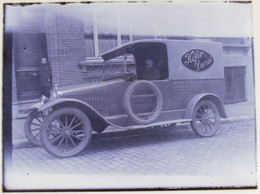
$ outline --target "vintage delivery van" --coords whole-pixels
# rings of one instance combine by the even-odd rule
[[[221,43],[174,40],[140,40],[125,44],[101,55],[106,66],[106,61],[122,56],[122,70],[115,73],[115,75],[97,83],[84,84],[58,88],[54,86],[49,99],[43,96],[39,102],[31,106],[26,110],[31,112],[25,123],[25,133],[29,140],[37,144],[42,144],[49,153],[59,157],[68,157],[76,155],[84,149],[90,140],[93,131],[101,133],[109,126],[119,129],[133,129],[170,124],[174,125],[181,122],[190,122],[192,129],[198,136],[205,137],[214,135],[219,127],[220,117],[227,118],[223,104],[224,88],[223,48]],[[130,72],[127,67],[129,58],[134,58],[136,70]]]

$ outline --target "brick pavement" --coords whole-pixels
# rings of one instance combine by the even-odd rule
[[[28,184],[28,182],[35,180],[40,176],[47,175],[47,178],[40,184],[36,181],[36,185],[29,184],[28,188],[39,188],[39,185],[44,184],[49,188],[48,184],[52,184],[53,180],[51,175],[77,175],[74,179],[78,180],[80,175],[89,182],[83,184],[83,188],[90,188],[94,185],[99,185],[94,188],[102,188],[114,181],[116,189],[119,181],[126,181],[126,185],[130,187],[130,181],[135,181],[137,177],[131,177],[134,175],[141,177],[141,181],[151,177],[160,177],[156,184],[149,184],[149,182],[139,181],[142,186],[150,187],[156,185],[160,186],[167,185],[173,186],[179,182],[163,181],[165,177],[177,176],[177,180],[184,176],[186,178],[180,183],[185,186],[193,183],[194,187],[207,185],[220,186],[224,184],[230,186],[242,186],[255,185],[256,162],[255,145],[255,127],[253,105],[249,105],[245,103],[240,103],[240,105],[227,105],[226,110],[231,122],[227,122],[221,125],[219,130],[216,135],[210,138],[200,138],[195,135],[189,125],[179,125],[174,129],[163,128],[145,129],[133,131],[121,131],[113,133],[106,133],[99,135],[94,135],[90,144],[80,155],[70,158],[60,159],[50,155],[41,147],[33,147],[27,142],[23,142],[22,146],[14,147],[12,155],[12,174],[20,180],[14,185],[18,188]],[[24,120],[14,120],[13,126],[16,130],[13,130],[15,141],[19,141],[23,135],[23,130],[21,130]],[[121,179],[115,180],[108,176],[108,180],[103,177],[111,175],[126,175]],[[189,176],[196,176],[191,181],[187,181]],[[93,180],[92,176],[97,176],[97,183]],[[203,184],[204,178],[208,184]],[[44,183],[49,180],[52,180],[52,182]],[[197,178],[205,175],[207,177]],[[232,118],[236,121],[232,123]],[[37,175],[36,179],[32,175]],[[197,184],[196,179],[200,181]],[[26,181],[30,177],[30,181]],[[21,178],[24,182],[20,182]]]
[[[102,139],[94,138],[87,149],[78,156],[71,158],[60,159],[50,155],[41,147],[16,149],[13,150],[13,171],[27,174],[41,173],[49,173],[54,174],[58,173],[73,174],[122,174],[163,175],[209,175],[238,174],[238,168],[245,177],[255,173],[255,124],[253,120],[244,121],[221,125],[219,130],[216,135],[210,138],[200,138],[195,135],[190,128],[183,126],[179,126],[175,129],[170,130],[168,129],[157,131],[159,129],[145,130],[137,135],[132,132],[124,136],[107,137]]]
[[[249,181],[254,186],[255,176],[255,136],[254,105],[247,103],[241,103],[225,106],[229,119],[221,125],[219,130],[216,135],[210,138],[200,138],[195,135],[189,125],[185,124],[178,125],[175,129],[161,128],[134,130],[136,131],[121,131],[110,133],[105,133],[100,135],[94,134],[89,147],[76,157],[70,158],[60,159],[50,155],[41,147],[33,147],[25,138],[23,130],[24,119],[13,119],[13,159],[12,157],[13,174],[17,174],[22,175],[22,179],[34,174],[41,175],[57,174],[82,175],[103,175],[125,175],[128,177],[134,175],[140,176],[149,175],[148,177],[157,176],[197,176],[206,175],[214,178],[217,175],[224,177],[231,176],[227,182],[235,180],[240,180],[243,184]],[[187,186],[185,180],[183,185]],[[92,186],[90,182],[87,186]]]

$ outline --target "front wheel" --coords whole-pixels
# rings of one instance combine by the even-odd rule
[[[219,124],[220,118],[218,109],[214,103],[210,101],[205,101],[207,100],[199,102],[195,107],[192,116],[191,126],[195,134],[196,134],[202,137],[207,137],[212,136],[215,134],[219,127]]]
[[[89,142],[91,138],[92,133],[92,129],[91,124],[87,116],[80,110],[75,108],[67,107],[68,108],[63,108],[55,110],[47,116],[42,125],[41,134],[41,140],[44,147],[49,153],[58,157],[70,157],[76,155],[82,151],[86,147]]]

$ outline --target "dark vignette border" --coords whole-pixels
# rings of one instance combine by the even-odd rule
[[[12,168],[11,164],[12,158],[12,124],[12,33],[8,33],[6,30],[4,25],[3,26],[3,51],[2,55],[3,61],[2,68],[3,66],[3,79],[2,81],[3,85],[2,92],[3,96],[2,98],[3,102],[2,103],[3,107],[2,118],[3,116],[2,123],[2,168],[3,172],[2,174],[3,182],[2,187],[3,191],[6,191],[5,186],[5,178],[7,173],[10,172],[11,168]],[[3,23],[4,24],[5,24],[5,17],[6,11],[5,9],[6,5],[3,5],[4,14]]]
[[[11,170],[12,166],[11,161],[12,163],[12,37],[13,37],[11,32],[7,32],[5,28],[5,22],[6,6],[10,5],[14,5],[26,6],[34,4],[42,4],[40,3],[22,3],[18,4],[8,3],[4,3],[3,6],[3,17],[2,21],[3,25],[3,51],[2,55],[3,61],[2,68],[3,66],[3,76],[2,83],[3,81],[2,95],[3,93],[2,102],[3,109],[2,118],[2,156],[2,191],[5,192],[57,192],[90,191],[95,191],[99,192],[110,191],[164,191],[177,190],[175,191],[186,190],[188,191],[193,190],[246,190],[254,190],[259,188],[256,186],[223,187],[187,187],[183,188],[175,187],[165,187],[143,188],[129,188],[121,189],[117,188],[105,189],[87,189],[83,190],[79,189],[49,189],[41,190],[43,189],[19,190],[10,190],[5,187],[5,178],[7,173]],[[251,3],[251,0],[247,1],[230,1],[230,3]],[[55,2],[63,5],[68,4],[74,2],[64,2]],[[92,1],[80,2],[85,4],[94,3]],[[128,3],[138,3],[134,1],[134,2],[128,1]],[[107,4],[114,1],[106,1]],[[202,1],[202,3],[206,3],[208,1]],[[253,39],[252,42],[252,50],[253,48]],[[254,62],[254,55],[253,58],[253,64]],[[100,3],[105,3],[101,1]],[[52,2],[48,4],[53,4]]]

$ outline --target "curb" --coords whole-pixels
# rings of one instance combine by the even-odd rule
[[[220,121],[220,124],[227,124],[233,122],[239,122],[244,120],[245,121],[254,120],[255,118],[255,116],[250,115],[248,116],[233,117],[232,117],[224,119]]]
[[[12,148],[15,149],[30,148],[39,147],[41,146],[34,145],[27,140],[28,139],[22,138],[24,139],[19,139],[13,140],[12,144]]]
[[[30,143],[27,139],[23,138],[24,139],[19,139],[13,140],[13,143],[12,148],[15,149],[29,148],[42,147],[40,146],[34,145]],[[240,117],[233,117],[221,120],[220,123],[221,125],[228,124],[234,122],[238,122],[254,120],[256,118],[253,116],[242,116]],[[102,134],[115,134],[128,130],[107,130],[107,131]]]

